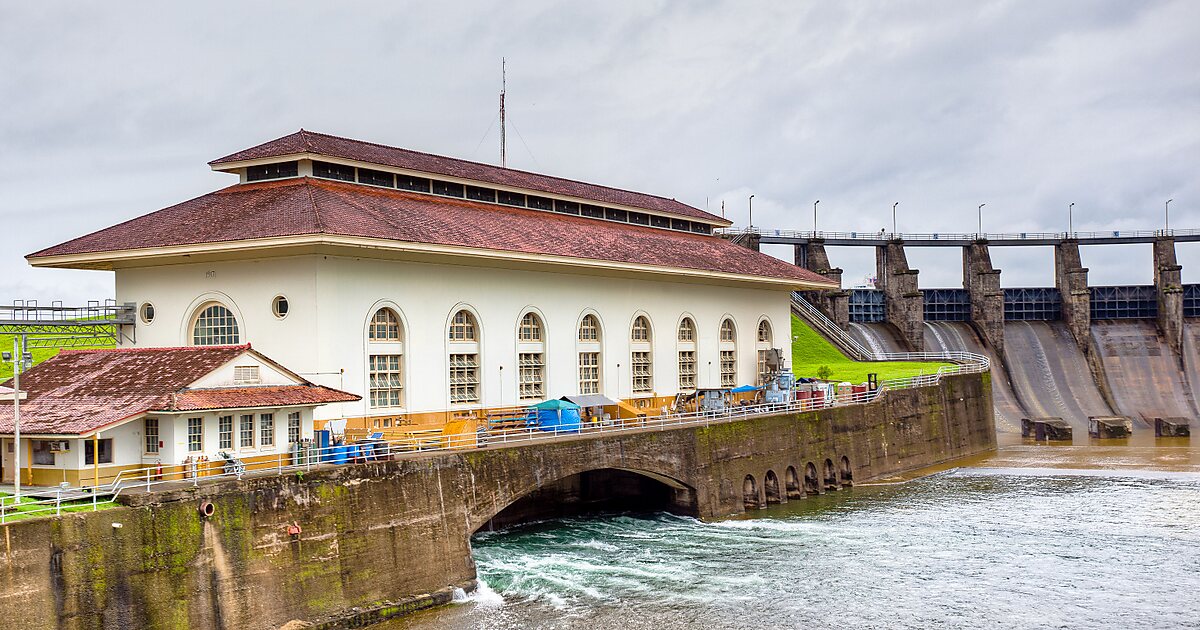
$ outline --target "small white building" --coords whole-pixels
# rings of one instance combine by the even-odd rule
[[[153,468],[159,478],[183,478],[193,470],[216,469],[222,464],[221,451],[247,462],[287,460],[294,445],[313,438],[313,409],[323,404],[357,404],[359,396],[313,384],[246,345],[169,348],[131,348],[108,350],[65,350],[21,375],[21,462],[22,484],[56,485],[65,481],[76,487],[110,482],[122,470]],[[0,476],[5,484],[15,481],[14,406],[9,402],[0,405]],[[0,393],[13,391],[0,386]]]
[[[27,256],[33,266],[114,270],[117,302],[138,305],[137,347],[231,344],[250,342],[314,381],[361,395],[363,401],[318,413],[319,419],[355,415],[365,427],[435,426],[452,419],[566,395],[598,394],[656,411],[682,391],[757,383],[772,347],[790,356],[790,291],[835,288],[819,275],[712,235],[730,222],[673,199],[303,131],[213,161],[212,168],[239,177],[232,186]]]

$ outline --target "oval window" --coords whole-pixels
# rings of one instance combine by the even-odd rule
[[[142,304],[139,311],[141,319],[144,323],[149,324],[153,322],[155,315],[155,306],[151,303],[147,302]]]
[[[272,302],[272,309],[273,313],[277,318],[282,319],[287,316],[289,307],[288,299],[284,296],[280,295],[275,297]]]

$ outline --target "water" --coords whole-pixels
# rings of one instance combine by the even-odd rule
[[[462,604],[383,624],[380,628],[650,628],[657,630],[680,628],[1165,628],[1200,627],[1200,474],[1194,472],[963,468],[894,485],[862,486],[757,512],[749,518],[708,523],[665,514],[560,520],[477,536],[472,542],[483,586]]]

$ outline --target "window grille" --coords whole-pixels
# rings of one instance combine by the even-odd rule
[[[247,414],[240,417],[240,447],[245,448],[252,448],[254,445],[254,414]]]
[[[685,342],[695,342],[695,326],[693,321],[689,318],[684,318],[680,323],[678,333],[678,341]]]
[[[259,366],[234,366],[234,384],[255,384],[260,382]]]
[[[720,361],[721,387],[736,387],[736,360],[735,351],[727,350],[722,350],[720,353]]]
[[[220,416],[218,420],[219,438],[219,449],[233,449],[233,415],[227,415],[225,416]]]
[[[519,386],[519,398],[524,399],[539,399],[544,397],[544,359],[542,353],[519,353],[518,358]]]
[[[191,452],[201,451],[203,447],[203,418],[189,418],[187,421],[188,445],[188,450]]]
[[[231,345],[240,343],[238,323],[231,311],[221,304],[212,304],[203,308],[197,317],[193,326],[192,343],[197,346],[220,345]]]
[[[369,329],[369,341],[398,341],[400,338],[400,333],[399,318],[391,309],[381,308],[373,316]]]
[[[597,352],[583,352],[579,354],[579,389],[581,394],[595,394],[599,393],[599,358],[600,354]]]
[[[287,428],[288,434],[288,443],[292,445],[301,441],[301,416],[300,412],[293,412],[288,414],[288,424]]]
[[[260,439],[259,443],[261,447],[274,446],[275,442],[275,430],[274,415],[271,413],[260,414]]]
[[[475,319],[467,310],[461,310],[454,315],[449,331],[449,340],[453,342],[469,342],[477,340],[477,335]]]
[[[532,313],[528,313],[523,316],[519,329],[519,341],[524,342],[539,342],[543,340],[542,327],[540,320],[536,314]]]
[[[160,432],[159,418],[144,418],[144,429],[145,453],[159,453]]]
[[[363,168],[357,168],[359,182],[365,184],[388,187],[395,187],[395,179],[394,174],[387,172]]]
[[[291,177],[296,177],[298,174],[298,161],[280,162],[279,163],[251,166],[247,168],[247,181],[251,182],[272,179]]]
[[[466,186],[466,198],[471,200],[484,201],[494,203],[496,202],[496,193],[495,189],[473,186]]]
[[[648,342],[650,339],[650,328],[648,320],[643,316],[638,316],[634,321],[631,333],[631,340],[637,342]]]
[[[433,193],[439,195],[455,197],[461,198],[465,196],[464,185],[456,183],[437,180],[433,180]]]
[[[772,341],[772,337],[770,325],[765,319],[759,325],[757,335],[757,342],[764,343],[770,344]]]
[[[650,352],[633,352],[631,357],[632,373],[632,389],[634,393],[650,393],[652,390],[652,364]]]
[[[724,320],[723,319],[720,330],[720,342],[736,342],[736,331],[732,320],[728,318]]]
[[[597,319],[594,315],[588,314],[582,319],[579,330],[578,341],[599,341],[599,324]]]
[[[474,403],[479,401],[478,387],[479,383],[478,358],[476,354],[450,354],[450,391],[452,403]]]
[[[372,407],[393,407],[402,405],[403,401],[402,355],[370,355],[369,360],[369,385],[370,403]]]
[[[320,161],[313,161],[313,175],[316,177],[351,182],[355,182],[355,168],[350,166]]]
[[[696,387],[696,359],[694,351],[679,351],[679,386],[681,390],[694,390]]]

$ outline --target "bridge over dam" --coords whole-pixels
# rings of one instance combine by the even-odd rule
[[[1076,443],[1086,442],[1090,416],[1126,416],[1133,419],[1138,433],[1152,432],[1155,418],[1186,418],[1195,427],[1200,416],[1200,284],[1183,285],[1175,251],[1176,242],[1200,242],[1200,230],[1177,230],[1068,233],[964,234],[935,233],[916,234],[804,232],[755,228],[728,231],[723,235],[755,250],[766,244],[794,246],[794,263],[842,284],[842,270],[831,264],[827,246],[873,246],[876,254],[876,288],[846,288],[803,295],[819,313],[874,353],[906,351],[969,351],[991,356],[998,429],[1018,432],[1021,418],[1059,417],[1071,424]],[[1143,286],[1091,286],[1080,256],[1080,247],[1139,243],[1151,245],[1154,284]],[[1054,249],[1055,287],[1001,288],[1000,271],[991,264],[990,247],[1042,246]],[[963,284],[962,288],[920,288],[918,270],[908,267],[906,247],[954,247],[962,250]]]
[[[453,587],[469,587],[476,578],[469,537],[487,527],[600,510],[666,510],[707,520],[784,502],[994,449],[996,441],[988,371],[943,375],[906,389],[885,388],[867,403],[808,410],[794,407],[652,427],[542,439],[513,444],[400,454],[382,461],[265,473],[257,476],[180,482],[159,491],[121,494],[125,507],[3,524],[4,552],[0,560],[0,616],[12,628],[277,628],[297,619],[321,628],[360,627],[390,616],[449,601]]]

